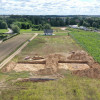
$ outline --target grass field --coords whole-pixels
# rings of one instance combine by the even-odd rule
[[[32,29],[22,29],[21,28],[20,33],[43,33],[43,31],[32,31]]]
[[[6,29],[0,29],[0,33],[5,33],[9,31]]]
[[[67,33],[56,33],[56,35],[52,36],[46,36],[40,35],[29,43],[22,51],[18,56],[15,57],[20,60],[21,60],[25,58],[27,56],[34,56],[34,54],[37,54],[43,56],[47,55],[51,53],[67,53],[73,51],[79,50],[81,49],[75,42],[75,41],[68,36],[67,37]]]
[[[100,100],[100,81],[98,80],[92,79],[73,76],[68,72],[65,72],[68,74],[65,74],[65,78],[59,80],[40,83],[25,82],[21,83],[20,82],[10,85],[9,84],[9,89],[5,90],[2,90],[2,95],[0,95],[0,100]]]
[[[82,46],[92,57],[93,55],[93,57],[95,60],[96,61],[100,63],[100,33],[93,32],[80,30],[76,29],[71,29],[72,32],[71,33],[72,38],[75,40],[76,40],[76,42]]]
[[[32,31],[32,29],[22,29],[21,28],[20,33],[44,33],[44,31]],[[66,33],[68,31],[66,30],[61,30],[61,27],[52,27],[53,31],[54,29],[54,34],[59,33]]]

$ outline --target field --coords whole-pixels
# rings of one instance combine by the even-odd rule
[[[6,29],[0,29],[0,33],[5,33],[9,31]]]
[[[19,83],[21,82],[16,83],[11,85],[11,83],[9,83],[9,88],[5,90],[2,90],[2,95],[0,96],[0,100],[100,100],[100,81],[98,80],[92,79],[73,76],[68,72],[66,72],[65,77],[65,78],[59,80],[46,82],[40,83],[23,82]],[[9,74],[13,79],[17,77],[19,77],[19,76],[18,72],[17,74]],[[20,74],[20,77],[23,77],[27,75],[27,74],[23,73],[22,75]],[[5,78],[7,76],[6,74]]]
[[[43,33],[43,31],[32,31],[32,29],[22,29],[21,28],[20,33]]]
[[[87,32],[82,30],[72,29],[70,30],[72,31],[71,34],[72,38],[79,44],[92,56],[94,57],[92,58],[96,59],[94,60],[100,63],[100,33],[92,32],[88,32],[87,30]]]
[[[73,75],[72,75],[70,71],[66,70],[61,70],[60,74],[64,77],[63,78],[61,77],[56,80],[52,81],[44,82],[36,82],[38,83],[30,82],[14,82],[19,78],[31,78],[35,76],[35,74],[31,72],[16,72],[14,71],[8,72],[2,73],[4,72],[0,72],[0,96],[0,100],[100,100],[100,80],[97,79],[93,79],[85,77],[81,77]],[[44,36],[40,30],[40,34],[25,47],[20,54],[19,54],[12,60],[15,62],[22,60],[26,57],[29,56],[33,57],[34,55],[45,56],[52,53],[57,53],[66,54],[73,51],[81,50],[85,49],[86,50],[91,54],[91,53],[93,50],[87,48],[87,46],[92,45],[91,40],[91,38],[94,44],[94,49],[100,47],[98,44],[96,45],[97,42],[99,42],[99,34],[97,33],[88,32],[80,30],[67,28],[67,30],[61,30],[61,28],[55,27],[52,28],[55,30],[55,35],[51,36]],[[70,32],[70,34],[73,38],[72,39],[69,35],[68,37],[68,32]],[[27,31],[29,34],[31,33],[28,29]],[[22,29],[22,33],[25,33],[24,29],[23,31]],[[89,49],[90,50],[92,51],[90,53]],[[55,77],[55,75],[51,77]],[[98,52],[97,50],[96,54]],[[83,49],[81,48],[84,47]],[[94,36],[94,40],[93,38]],[[89,45],[88,43],[89,41]]]
[[[6,29],[0,29],[0,39],[7,38],[5,37],[10,36],[6,34],[2,34],[8,32],[8,30]]]
[[[32,29],[22,29],[21,28],[20,33],[44,33],[44,31],[40,31],[36,30],[37,31],[32,31]],[[62,33],[66,33],[68,31],[66,30],[61,30],[61,27],[52,27],[53,31],[54,29],[54,34],[59,33],[59,32]]]
[[[20,34],[22,35],[19,35],[10,39],[6,41],[1,44],[0,45],[0,62],[3,60],[7,57],[13,52],[21,45],[30,38],[31,38],[32,35],[30,34],[31,35],[24,34],[26,35]]]
[[[28,46],[23,49],[21,53],[17,56],[16,55],[16,59],[22,60],[23,59],[27,56],[35,56],[33,55],[37,54],[41,56],[45,56],[52,53],[67,53],[72,51],[81,50],[81,49],[75,42],[75,41],[68,36],[67,37],[67,33],[56,33],[56,35],[52,36],[45,36],[41,35],[41,34],[29,43]]]

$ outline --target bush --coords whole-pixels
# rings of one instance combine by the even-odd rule
[[[0,29],[7,29],[8,27],[7,23],[3,21],[0,21]]]
[[[43,30],[43,27],[40,23],[38,29],[39,30]]]
[[[44,27],[44,29],[51,29],[51,25],[49,24],[45,24]]]
[[[11,27],[14,33],[20,33],[20,28],[16,25],[12,24]]]

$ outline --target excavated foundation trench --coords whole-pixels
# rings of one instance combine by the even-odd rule
[[[17,72],[28,71],[32,72],[38,75],[52,75],[58,73],[60,69],[61,71],[62,69],[66,70],[70,70],[72,73],[72,74],[80,76],[87,76],[93,78],[100,78],[100,65],[94,61],[92,57],[87,54],[86,52],[82,51],[76,51],[78,52],[73,52],[68,56],[67,57],[61,54],[51,54],[46,57],[46,58],[38,56],[36,58],[36,56],[32,58],[28,57],[24,58],[26,59],[22,61],[17,62],[19,63],[11,62],[11,63],[6,66],[8,67],[3,68],[2,71],[4,72],[8,72],[12,71],[12,70]],[[41,79],[35,79],[39,81],[41,81]],[[31,81],[30,78],[29,81]],[[42,81],[44,81],[43,79]]]

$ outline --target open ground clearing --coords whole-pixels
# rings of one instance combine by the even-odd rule
[[[68,34],[64,33],[58,33],[54,36],[44,36],[40,35],[30,42],[27,47],[24,48],[21,53],[17,56],[16,57],[15,59],[23,60],[26,56],[32,56],[36,55],[45,56],[51,53],[67,53],[73,51],[81,50],[81,47],[78,46],[73,39],[66,35]]]

